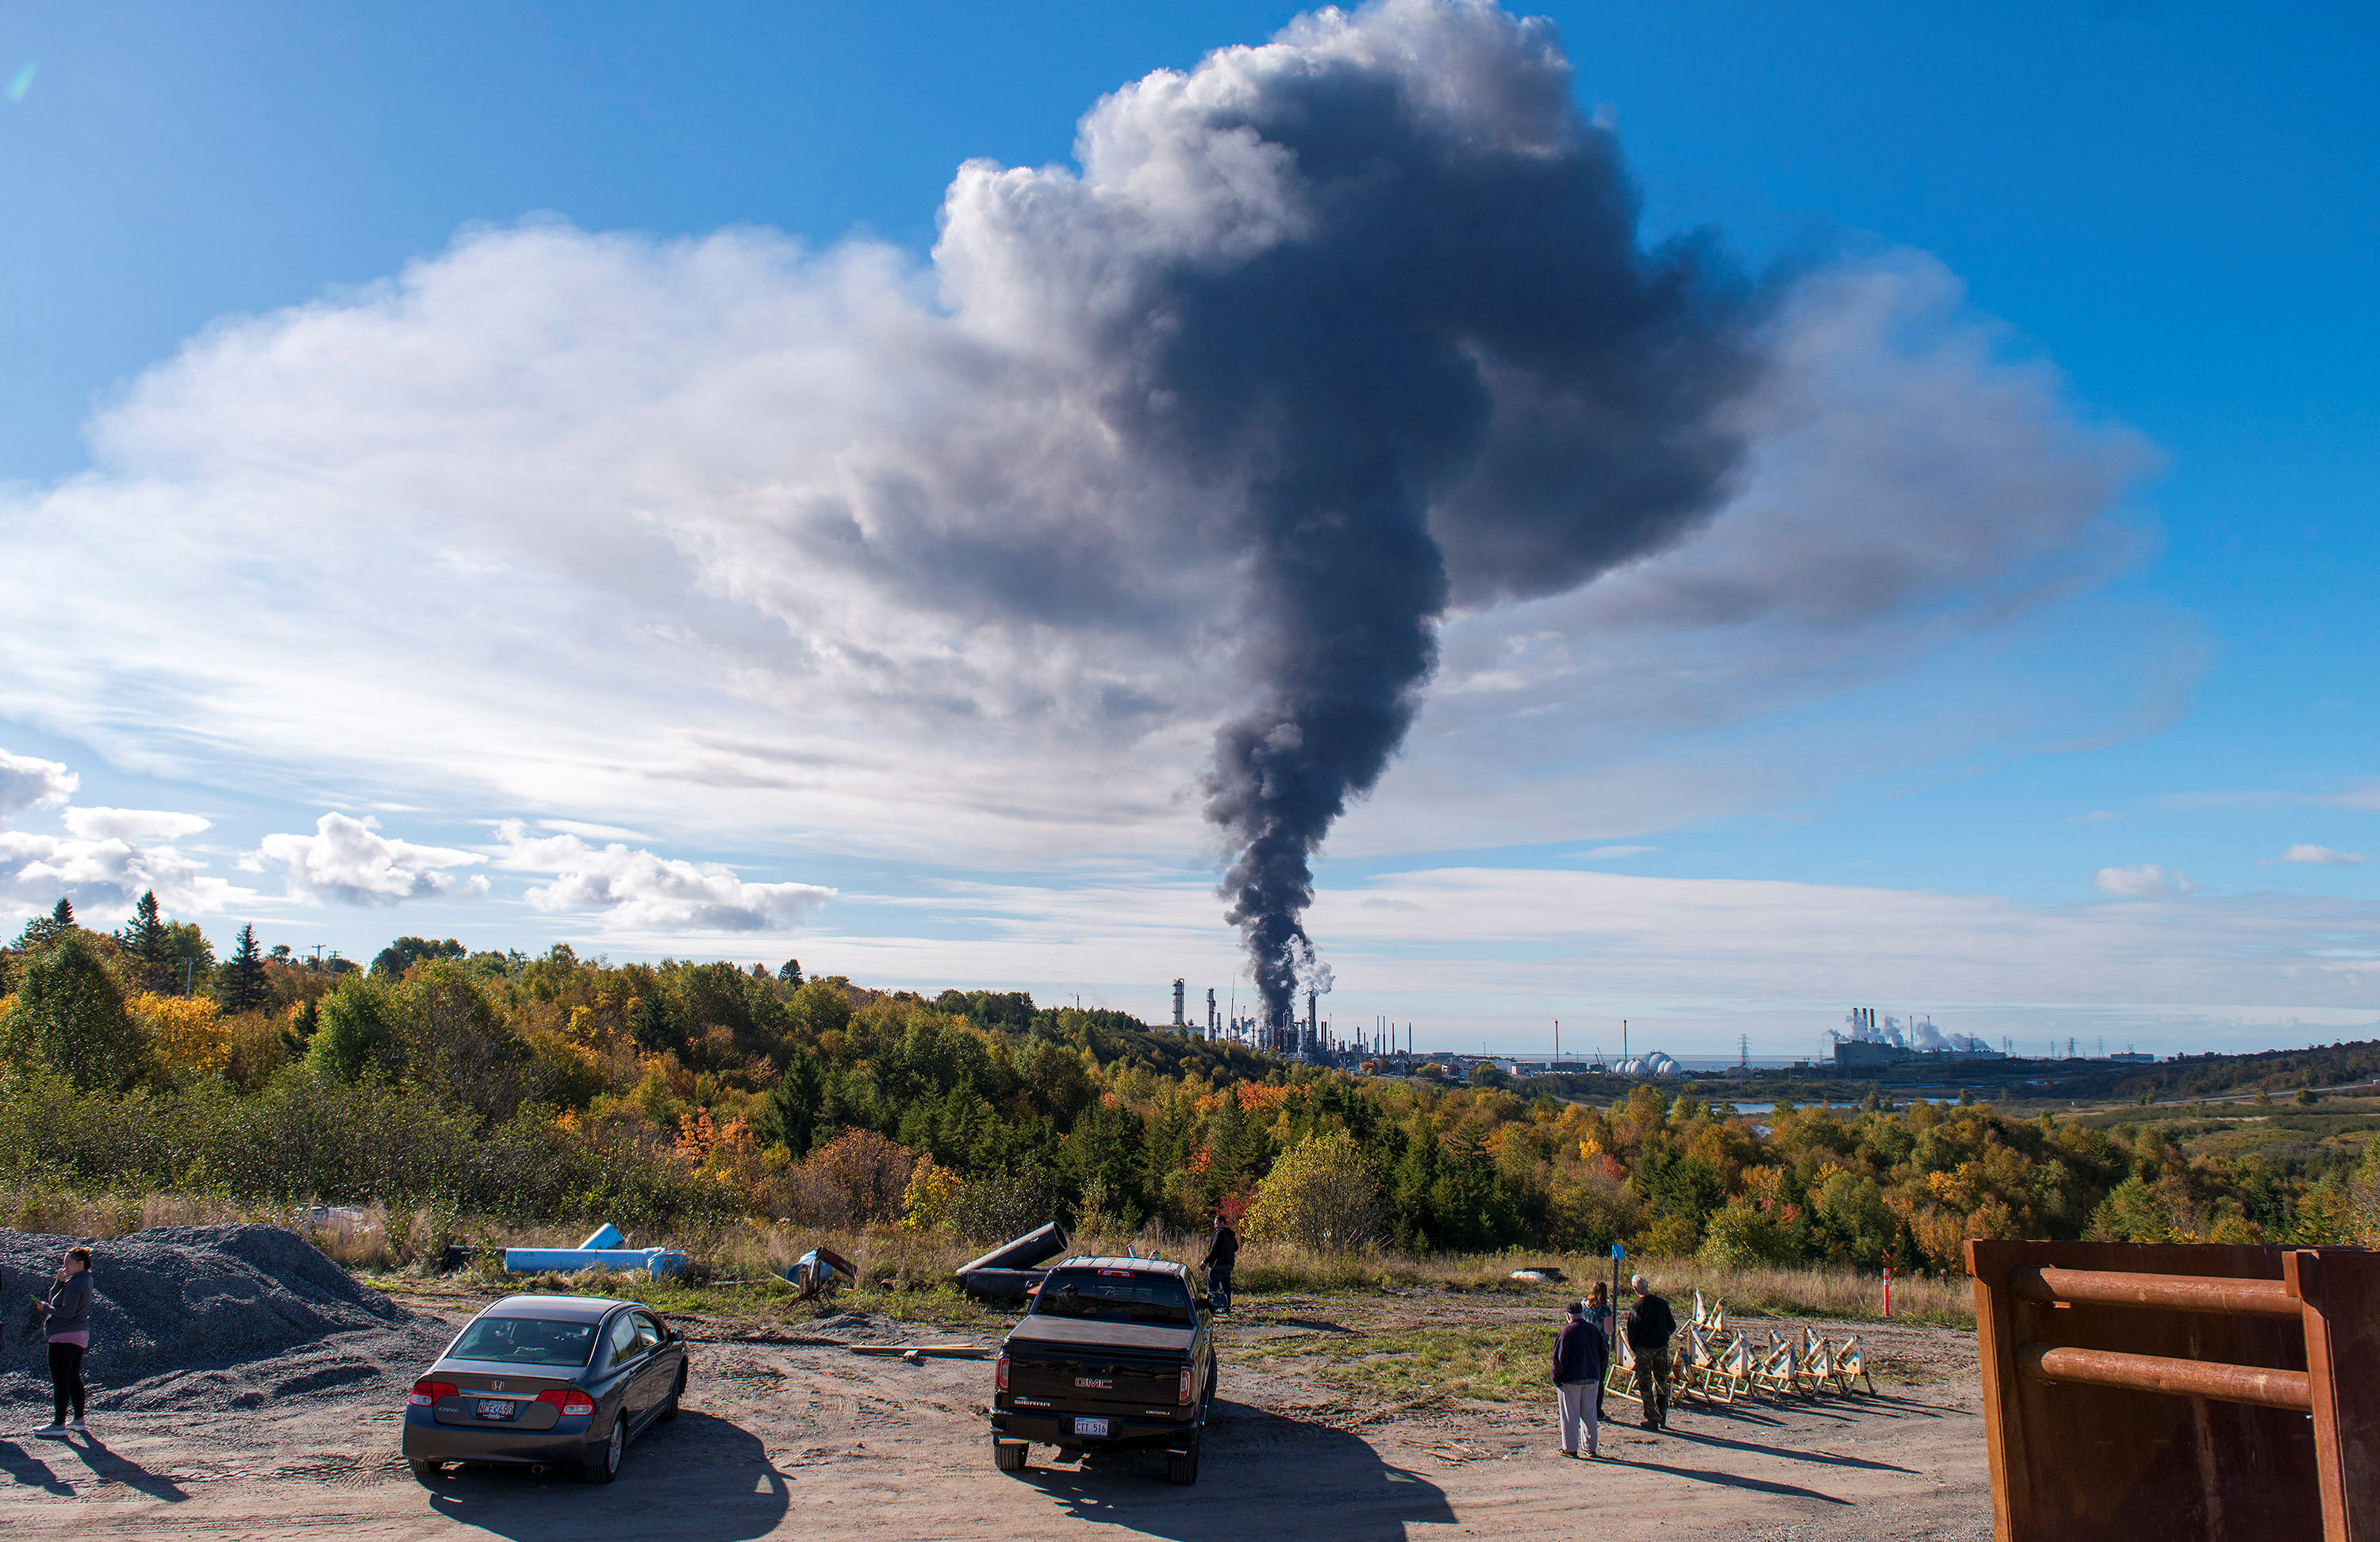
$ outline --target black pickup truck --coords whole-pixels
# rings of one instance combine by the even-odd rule
[[[1031,1442],[1053,1445],[1062,1453],[1130,1447],[1160,1448],[1168,1453],[1168,1477],[1179,1485],[1196,1481],[1200,1439],[1218,1383],[1214,1341],[1206,1299],[1184,1264],[1145,1257],[1075,1257],[1051,1266],[1028,1311],[1010,1332],[996,1361],[990,1427],[995,1467],[1011,1473],[1026,1467]]]

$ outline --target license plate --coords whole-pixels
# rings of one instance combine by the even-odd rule
[[[515,1418],[518,1406],[515,1401],[504,1399],[479,1400],[476,1405],[477,1416],[482,1420],[507,1421]]]
[[[1110,1434],[1110,1421],[1106,1418],[1075,1417],[1073,1422],[1074,1434],[1077,1436],[1098,1437],[1104,1438]]]

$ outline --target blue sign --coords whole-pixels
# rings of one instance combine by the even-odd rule
[[[1615,1242],[1612,1245],[1610,1256],[1614,1261],[1620,1261],[1625,1258],[1624,1247],[1620,1244]]]

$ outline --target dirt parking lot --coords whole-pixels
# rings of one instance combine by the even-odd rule
[[[48,1441],[24,1435],[41,1417],[20,1407],[0,1442],[0,1536],[415,1538],[481,1533],[521,1539],[713,1542],[759,1537],[1046,1538],[1113,1531],[1175,1539],[1594,1536],[1795,1538],[1987,1537],[1990,1517],[1972,1335],[1944,1329],[1818,1324],[1828,1334],[1860,1331],[1881,1371],[1878,1395],[1681,1407],[1664,1435],[1624,1423],[1634,1405],[1613,1400],[1602,1463],[1560,1456],[1547,1399],[1499,1403],[1390,1384],[1413,1378],[1379,1338],[1390,1330],[1457,1342],[1552,1317],[1548,1305],[1481,1299],[1269,1298],[1230,1323],[1220,1406],[1195,1487],[1168,1486],[1160,1456],[1135,1454],[1060,1465],[1044,1447],[1021,1475],[991,1470],[982,1414],[990,1367],[978,1360],[870,1357],[845,1345],[893,1342],[996,1343],[998,1333],[932,1330],[852,1315],[796,1325],[680,1318],[698,1345],[686,1414],[635,1444],[614,1486],[586,1487],[565,1475],[467,1468],[425,1490],[397,1460],[397,1407],[416,1366],[390,1352],[378,1370],[243,1409],[94,1409],[93,1437]],[[459,1324],[473,1304],[451,1298],[408,1304]],[[1368,1377],[1349,1379],[1351,1342]]]

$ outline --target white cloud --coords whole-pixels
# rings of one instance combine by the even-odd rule
[[[477,875],[460,879],[443,869],[482,863],[486,858],[474,853],[413,844],[379,835],[376,818],[358,819],[333,812],[320,815],[314,834],[276,833],[264,836],[250,864],[261,869],[266,862],[281,865],[289,896],[322,903],[354,905],[389,905],[429,897],[468,898],[487,892],[487,880]]]
[[[0,916],[22,916],[50,910],[61,896],[74,902],[79,917],[94,923],[126,915],[143,891],[154,891],[166,910],[190,914],[212,913],[246,891],[204,874],[205,864],[164,844],[141,844],[146,840],[166,841],[209,828],[207,820],[162,811],[67,807],[61,816],[72,838],[0,829]],[[63,803],[79,788],[79,777],[62,763],[0,751],[0,824],[31,808]]]
[[[738,932],[789,929],[799,923],[805,911],[834,897],[832,890],[799,882],[746,882],[725,865],[670,858],[616,843],[595,848],[573,834],[531,837],[521,821],[510,820],[497,826],[504,845],[495,855],[495,864],[505,870],[552,875],[551,882],[527,890],[524,896],[537,909],[553,913],[600,913],[607,929]]]
[[[2293,844],[2279,857],[2260,859],[2265,862],[2333,866],[2345,865],[2360,865],[2369,861],[2365,855],[2340,851],[2324,845],[2310,844]]]
[[[77,790],[79,779],[62,763],[0,751],[0,823],[30,808],[63,803]]]
[[[2185,875],[2155,864],[2101,868],[2094,877],[2093,886],[2100,892],[2119,896],[2132,897],[2188,892],[2193,887]]]
[[[60,813],[64,823],[75,835],[89,840],[165,841],[198,833],[211,828],[212,821],[203,817],[188,813],[96,807],[68,807]]]
[[[137,845],[120,839],[72,840],[22,832],[0,832],[0,913],[22,915],[49,910],[61,896],[73,899],[79,917],[93,922],[127,915],[143,891],[154,891],[165,911],[183,914],[212,914],[248,892],[205,874],[203,862],[190,858],[169,845]]]
[[[1003,329],[1019,297],[974,285],[946,311],[933,294],[950,273],[859,242],[819,255],[752,229],[666,244],[546,224],[476,235],[371,289],[211,328],[93,422],[94,471],[0,504],[0,625],[12,655],[0,709],[87,738],[120,765],[203,779],[341,786],[358,807],[383,799],[461,813],[491,806],[674,838],[734,836],[951,857],[1174,851],[1203,840],[1191,788],[1215,723],[1245,688],[1231,669],[1236,554],[1204,546],[1196,492],[1148,488],[1116,455],[1094,391]],[[1930,259],[1904,254],[1828,273],[1777,319],[1781,362],[1749,410],[1758,447],[1742,494],[1698,536],[1572,595],[1456,615],[1412,751],[1363,815],[1386,845],[1547,838],[1546,807],[1592,808],[1606,829],[1775,806],[1774,757],[1683,776],[1663,759],[1663,735],[1743,720],[1903,666],[2096,581],[2130,551],[2107,512],[2149,457],[2133,438],[2084,424],[2046,368],[2001,358],[2004,337]],[[237,761],[190,722],[237,722]],[[954,243],[972,216],[964,178],[948,211]],[[270,615],[271,627],[222,628],[225,613]],[[1863,758],[1812,754],[1815,778]],[[1040,597],[1030,617],[1002,606],[1014,592]],[[2146,655],[2189,658],[2161,634]]]

